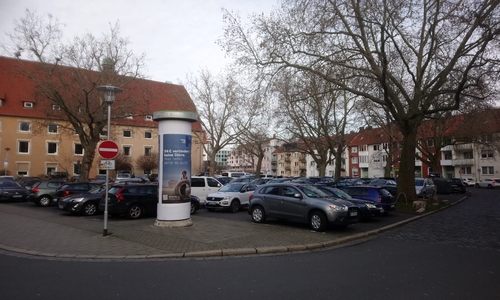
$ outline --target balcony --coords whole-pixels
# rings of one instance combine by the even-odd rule
[[[453,160],[449,159],[444,159],[446,160],[441,160],[440,162],[441,166],[453,166]]]
[[[467,144],[459,144],[453,145],[453,149],[456,151],[460,151],[473,150],[473,144],[469,143]]]
[[[361,168],[369,168],[369,163],[361,163],[360,161],[359,166]]]
[[[471,166],[475,164],[474,161],[474,159],[454,159],[453,162],[454,166]]]
[[[285,170],[288,171],[292,170],[291,169],[291,167],[289,166],[285,166]]]

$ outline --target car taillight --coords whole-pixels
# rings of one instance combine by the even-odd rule
[[[497,183],[496,180],[493,180],[493,183]]]
[[[65,196],[69,195],[69,191],[68,190],[64,190],[66,191],[63,191],[63,196]]]
[[[119,190],[115,195],[115,196],[118,202],[119,201],[124,200],[124,198],[122,194],[121,195],[121,190],[122,192],[123,188]]]
[[[36,186],[34,189],[33,187],[31,191],[34,193],[38,193],[39,191],[39,190]]]
[[[380,198],[379,196],[377,199],[378,202],[381,202],[382,200],[381,196]]]

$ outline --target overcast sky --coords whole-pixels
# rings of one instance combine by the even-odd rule
[[[147,59],[147,72],[151,80],[176,82],[185,80],[187,73],[196,73],[202,68],[206,68],[216,74],[229,62],[221,48],[215,42],[223,33],[222,8],[237,12],[245,22],[249,13],[269,13],[276,4],[276,0],[134,0],[88,0],[84,1],[62,0],[0,0],[0,46],[10,46],[10,42],[5,33],[12,32],[15,20],[23,17],[27,8],[41,15],[51,14],[64,24],[64,38],[71,39],[76,35],[82,36],[87,30],[96,36],[109,32],[110,23],[120,22],[120,35],[130,39],[130,48],[137,56],[145,52]],[[6,55],[5,51],[0,47],[0,55]]]

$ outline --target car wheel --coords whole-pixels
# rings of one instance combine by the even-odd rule
[[[230,205],[230,210],[232,213],[236,213],[238,212],[240,208],[240,204],[239,200],[233,200]]]
[[[210,212],[214,212],[216,210],[213,208],[208,208],[206,209]]]
[[[82,214],[86,216],[92,216],[97,214],[98,209],[97,205],[93,202],[89,202],[85,204],[84,205],[82,209]]]
[[[421,194],[423,199],[427,198],[426,197],[426,193],[424,192]]]
[[[327,225],[327,221],[326,217],[324,213],[320,211],[315,211],[313,212],[312,212],[309,218],[309,222],[312,229],[316,231],[323,231],[326,229]]]
[[[491,188],[490,189],[494,187],[490,184],[488,184],[487,188]]]
[[[190,208],[190,214],[193,214],[198,210],[197,205],[192,202],[191,201]]]
[[[127,217],[130,219],[137,219],[141,217],[143,213],[143,211],[141,206],[136,204],[134,204],[130,206],[127,211]]]
[[[480,186],[477,182],[475,185],[476,188],[480,188]]]
[[[52,201],[52,198],[49,196],[42,196],[38,198],[37,203],[39,206],[43,206],[44,207],[49,206]]]
[[[256,223],[264,223],[266,219],[265,211],[264,211],[263,207],[259,206],[255,206],[251,209],[251,213],[252,221]]]

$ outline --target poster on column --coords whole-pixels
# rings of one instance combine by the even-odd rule
[[[162,203],[177,203],[190,202],[190,194],[191,190],[190,186],[191,168],[191,136],[182,134],[164,134],[163,137],[162,161],[163,167],[162,196],[161,194]]]

